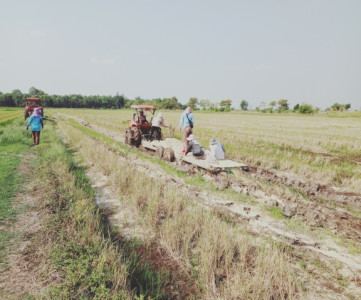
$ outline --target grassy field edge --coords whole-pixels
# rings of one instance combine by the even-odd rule
[[[86,169],[75,162],[71,152],[53,132],[49,138],[49,144],[44,146],[39,165],[40,177],[47,187],[46,196],[44,205],[53,213],[47,226],[54,245],[50,254],[53,263],[62,278],[61,283],[49,289],[47,295],[51,297],[69,298],[80,297],[100,299],[140,299],[149,297],[156,299],[167,297],[161,287],[165,274],[152,269],[150,261],[141,256],[147,256],[148,248],[137,240],[125,241],[119,232],[109,223],[106,215],[110,212],[103,211],[97,207],[94,201],[95,193],[85,173]]]

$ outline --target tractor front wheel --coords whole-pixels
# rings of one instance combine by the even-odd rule
[[[136,127],[130,127],[132,128],[128,128],[125,133],[125,143],[131,146],[135,146],[138,148],[141,144],[142,138],[141,131]]]
[[[128,130],[126,130],[125,135],[125,143],[128,145],[130,145],[130,131]]]
[[[142,140],[142,134],[139,128],[134,128],[133,131],[133,141],[134,139],[133,146],[134,144],[137,148],[140,147]]]

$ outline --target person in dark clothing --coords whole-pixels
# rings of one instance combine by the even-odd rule
[[[156,139],[162,139],[161,127],[169,128],[165,124],[164,119],[162,113],[159,113],[157,117],[152,120],[151,125],[152,125],[151,128],[150,137],[152,141],[154,137],[154,132],[156,132]]]
[[[143,111],[140,111],[139,120],[140,123],[142,124],[147,123],[146,116]]]
[[[186,155],[190,152],[192,152],[193,156],[200,157],[204,155],[204,148],[200,147],[200,146],[199,142],[198,142],[193,134],[191,134],[187,139],[189,142],[188,147],[185,152],[185,156]]]

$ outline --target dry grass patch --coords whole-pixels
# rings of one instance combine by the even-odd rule
[[[360,161],[361,151],[361,119],[358,113],[332,114],[320,114],[312,116],[307,116],[296,114],[270,114],[237,112],[223,113],[203,113],[196,111],[194,133],[202,144],[208,146],[209,138],[214,137],[220,140],[225,146],[229,158],[259,166],[293,173],[302,178],[325,183],[349,189],[356,192],[360,192],[361,180]],[[132,119],[132,110],[80,110],[62,109],[61,112],[83,118],[89,122],[94,123],[111,131],[123,133],[127,124],[126,120]],[[166,123],[178,129],[181,111],[165,111]],[[177,131],[173,132],[165,130],[165,134],[171,134],[182,140],[181,134]]]
[[[140,170],[133,166],[131,161],[118,156],[104,147],[100,147],[96,142],[81,132],[64,126],[68,140],[83,154],[85,160],[107,173],[109,177],[109,182],[119,190],[123,203],[130,206],[133,211],[137,211],[140,217],[138,222],[153,233],[152,241],[156,243],[161,252],[167,253],[167,257],[170,257],[198,288],[201,299],[220,298],[230,299],[240,297],[244,299],[270,298],[279,299],[292,299],[300,296],[300,290],[292,266],[292,259],[284,250],[274,243],[264,243],[254,240],[245,232],[219,219],[217,215],[201,206],[197,205],[193,198],[182,186],[166,181],[161,177],[155,179],[150,177],[149,170]],[[91,154],[96,151],[96,155]]]

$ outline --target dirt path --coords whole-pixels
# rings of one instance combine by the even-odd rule
[[[192,197],[196,195],[197,202],[216,210],[247,226],[247,230],[256,235],[269,238],[286,243],[292,247],[296,258],[302,257],[308,265],[305,269],[307,273],[318,279],[320,286],[314,289],[326,289],[326,298],[332,299],[332,293],[349,293],[353,295],[361,295],[361,256],[350,254],[347,248],[337,244],[335,240],[329,236],[321,241],[306,232],[301,233],[291,230],[286,219],[276,220],[264,212],[263,205],[269,206],[270,202],[272,207],[275,203],[284,209],[290,203],[290,199],[281,198],[278,194],[271,194],[263,189],[257,181],[262,175],[260,171],[244,175],[247,180],[230,180],[227,176],[223,180],[204,174],[205,178],[214,182],[221,188],[229,187],[238,193],[251,195],[255,201],[247,203],[225,199],[219,193],[215,193],[189,185],[184,180],[177,177],[171,176],[158,166],[147,161],[137,158],[133,158],[132,163],[142,172],[148,176],[162,180],[162,182],[176,184],[182,190],[184,194]],[[106,191],[105,184],[101,188],[105,194],[102,201],[105,205],[109,205],[115,210],[114,221],[118,220],[120,227],[125,214],[119,207],[119,203],[111,192]],[[119,142],[125,141],[123,135],[89,123],[77,117],[61,114],[64,118],[71,118],[84,125]],[[312,204],[311,200],[303,200],[306,204],[302,206],[300,201],[296,205],[296,212],[303,209],[307,212]],[[347,220],[351,216],[345,211],[328,211],[321,207],[321,212],[325,214],[333,213],[333,215],[341,214],[340,216],[347,214]],[[309,267],[315,261],[319,261],[325,270]],[[95,172],[89,172],[88,176],[97,182],[100,175]],[[348,282],[347,287],[340,287],[336,282],[346,278]],[[184,170],[184,166],[173,162],[173,166]],[[319,210],[311,209],[313,213]],[[296,213],[291,213],[291,217]],[[336,300],[338,295],[334,295]]]
[[[14,237],[10,242],[9,253],[6,258],[6,266],[0,270],[0,290],[2,291],[0,295],[2,299],[17,299],[30,295],[39,294],[49,286],[55,284],[59,280],[59,276],[51,267],[51,263],[47,261],[47,250],[49,246],[46,236],[42,234],[44,219],[46,215],[41,206],[40,198],[42,194],[41,188],[36,185],[36,182],[28,180],[22,183],[24,191],[17,194],[13,202],[16,209],[21,212],[17,215],[15,223],[11,225],[10,231]],[[26,155],[22,157],[22,162],[17,170],[24,177],[28,176],[32,171],[29,163],[34,157],[30,155]]]

